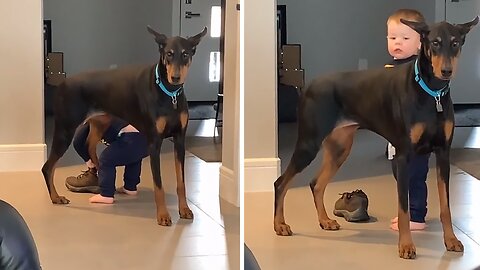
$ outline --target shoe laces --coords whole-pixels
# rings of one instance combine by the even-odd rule
[[[342,196],[342,198],[347,197],[345,198],[350,199],[355,195],[357,195],[366,197],[366,194],[362,191],[364,190],[358,189],[357,189],[351,192],[346,192],[340,193],[338,194]]]
[[[90,169],[84,171],[83,170],[81,174],[77,176],[77,179],[80,179],[85,177],[89,174],[94,174],[92,170]]]

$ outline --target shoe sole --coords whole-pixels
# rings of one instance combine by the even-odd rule
[[[355,222],[366,221],[370,219],[370,218],[367,212],[361,209],[358,209],[352,212],[345,210],[335,210],[333,211],[334,215],[339,217],[343,217],[349,222]]]
[[[100,193],[100,189],[98,186],[94,186],[76,187],[71,185],[67,183],[65,183],[67,189],[73,192],[80,193],[89,193],[98,194]]]

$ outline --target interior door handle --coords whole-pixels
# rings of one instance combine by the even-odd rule
[[[186,11],[185,14],[185,18],[199,17],[200,15],[200,13],[193,13],[190,11]]]

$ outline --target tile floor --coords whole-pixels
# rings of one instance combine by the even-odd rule
[[[190,205],[195,215],[195,221],[189,222],[178,218],[173,165],[172,143],[165,141],[162,151],[162,174],[167,192],[167,203],[174,222],[173,226],[167,228],[156,225],[151,175],[147,158],[144,162],[144,167],[139,195],[135,199],[117,195],[117,202],[114,206],[90,205],[87,201],[89,194],[77,194],[66,191],[62,181],[67,176],[77,174],[83,167],[71,149],[60,163],[55,177],[57,189],[72,200],[69,206],[55,206],[50,203],[40,172],[22,173],[0,173],[2,183],[0,198],[14,205],[26,220],[35,238],[44,269],[239,269],[240,234],[239,209],[218,198],[218,163],[207,163],[188,153],[186,160],[187,191]],[[385,141],[376,135],[366,131],[359,131],[350,158],[326,190],[327,211],[331,212],[338,193],[358,188],[365,190],[370,198],[370,211],[373,222],[357,224],[337,219],[342,226],[341,231],[331,232],[321,230],[317,224],[312,198],[309,190],[305,186],[316,171],[315,164],[301,174],[286,198],[286,218],[295,233],[293,237],[277,237],[272,229],[273,196],[272,192],[260,193],[249,193],[245,195],[245,241],[255,255],[262,269],[343,269],[347,268],[364,269],[403,269],[410,267],[425,269],[472,269],[480,265],[480,234],[475,230],[480,224],[476,208],[479,203],[480,181],[452,165],[451,189],[453,221],[456,234],[465,246],[465,252],[461,254],[444,251],[434,175],[430,173],[428,181],[430,193],[429,199],[428,228],[425,232],[414,232],[413,237],[417,247],[417,259],[412,261],[399,259],[396,250],[398,234],[388,229],[389,221],[396,213],[396,193],[388,162],[382,158]],[[478,139],[479,129],[457,128],[453,147],[479,147]],[[279,154],[282,160],[288,160],[291,147],[288,142],[294,142],[294,125],[281,125]]]
[[[480,235],[477,229],[480,225],[480,219],[477,208],[480,203],[480,181],[476,179],[454,166],[451,167],[451,204],[454,228],[458,238],[463,242],[465,249],[464,254],[458,253],[446,252],[443,243],[441,225],[439,219],[438,198],[434,173],[429,174],[428,183],[430,192],[428,200],[429,206],[427,231],[413,233],[413,239],[417,248],[417,260],[405,260],[398,258],[397,251],[398,234],[389,229],[389,221],[397,212],[395,184],[389,164],[383,157],[385,142],[380,136],[361,129],[357,134],[350,158],[327,188],[325,198],[327,212],[332,213],[334,203],[339,197],[338,193],[361,188],[367,193],[370,201],[369,212],[373,219],[368,223],[349,223],[341,218],[336,218],[342,227],[339,231],[323,231],[318,225],[312,195],[306,185],[312,178],[318,167],[318,159],[298,177],[286,197],[285,210],[286,220],[294,232],[293,237],[278,237],[273,230],[273,192],[245,193],[245,241],[254,254],[262,269],[405,269],[414,267],[418,269],[473,269],[480,265]],[[296,137],[294,124],[281,124],[279,131],[279,154],[282,159],[282,171],[290,157]],[[476,128],[456,128],[454,147],[478,147],[479,137],[473,137],[480,129]]]
[[[160,227],[156,222],[152,180],[148,157],[143,163],[142,180],[137,198],[116,195],[116,205],[93,205],[88,203],[89,194],[79,194],[68,192],[64,185],[64,179],[68,176],[77,174],[84,168],[81,161],[70,148],[56,170],[55,181],[58,192],[68,197],[72,202],[67,206],[51,205],[41,172],[25,172],[0,173],[0,198],[10,203],[22,214],[34,236],[43,268],[47,270],[68,269],[109,269],[179,269],[183,270],[194,269],[239,269],[240,245],[240,217],[238,208],[219,198],[218,193],[220,163],[207,163],[188,153],[186,159],[187,198],[196,218],[192,221],[179,220],[174,169],[173,145],[169,140],[165,140],[162,149],[161,159],[162,175],[167,193],[167,205],[173,221],[173,227]],[[123,170],[119,168],[116,179],[121,179]]]

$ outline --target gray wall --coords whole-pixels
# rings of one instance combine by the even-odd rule
[[[127,64],[148,63],[154,63],[158,58],[158,49],[152,37],[146,30],[146,25],[150,25],[158,31],[167,35],[171,35],[172,29],[172,1],[154,0],[50,0],[44,0],[44,19],[52,19],[52,50],[64,52],[64,66],[67,76],[84,70],[108,68],[112,65],[122,66]]]
[[[287,43],[300,43],[302,47],[302,66],[305,70],[307,83],[318,74],[328,73],[335,71],[358,69],[359,58],[367,59],[369,68],[381,66],[390,59],[387,51],[386,38],[386,18],[394,11],[399,8],[413,8],[421,11],[429,22],[433,22],[435,18],[435,0],[399,0],[395,1],[391,0],[340,0],[330,1],[308,0],[278,0],[278,4],[287,4]]]

